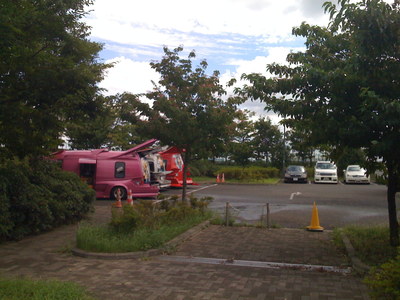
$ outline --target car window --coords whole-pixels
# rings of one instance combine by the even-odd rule
[[[335,165],[331,163],[317,163],[316,166],[317,169],[336,169]]]
[[[355,166],[354,167],[350,167],[349,166],[348,171],[359,171],[362,169],[359,167]]]
[[[305,171],[304,167],[300,166],[289,166],[287,170],[290,171],[294,171],[305,172]]]
[[[124,178],[125,176],[125,163],[123,162],[116,162],[115,165],[115,178]]]

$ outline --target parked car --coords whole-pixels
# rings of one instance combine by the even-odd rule
[[[299,165],[291,165],[287,167],[285,171],[284,180],[285,183],[292,182],[300,182],[307,183],[308,181],[307,173],[304,167]]]
[[[317,183],[332,183],[337,184],[338,182],[337,169],[336,165],[332,162],[328,161],[317,161],[315,167],[314,178],[314,182]]]
[[[366,170],[358,165],[349,165],[344,172],[344,179],[345,183],[362,183],[369,184],[370,182],[370,176],[368,175]]]

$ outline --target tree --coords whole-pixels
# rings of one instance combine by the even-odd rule
[[[282,157],[284,146],[283,136],[278,127],[278,126],[272,124],[271,120],[268,118],[261,118],[255,122],[254,125],[255,130],[253,134],[253,143],[255,150],[257,158],[264,158],[266,163],[275,166],[281,166],[282,162]]]
[[[363,0],[355,4],[347,0],[339,0],[339,7],[329,2],[324,4],[325,9],[330,15],[330,23],[328,27],[311,26],[305,23],[293,30],[294,35],[306,38],[306,52],[290,53],[287,57],[288,65],[270,64],[266,69],[277,77],[268,79],[258,74],[243,75],[251,83],[243,87],[241,93],[265,101],[268,108],[280,113],[283,117],[293,119],[294,124],[301,124],[307,127],[314,144],[326,144],[339,148],[348,147],[365,149],[368,160],[372,163],[380,156],[388,169],[388,190],[387,195],[391,246],[399,245],[399,235],[395,196],[399,189],[400,165],[400,157],[397,150],[400,146],[400,103],[399,94],[400,62],[400,5],[397,1],[391,6],[380,0]]]
[[[87,102],[87,109],[79,111],[73,117],[72,115],[65,127],[66,132],[65,133],[69,146],[73,149],[97,149],[106,146],[110,143],[110,137],[112,128],[115,121],[115,117],[107,100],[104,96],[99,95],[92,100]]]
[[[102,147],[106,147],[116,150],[126,150],[140,143],[144,137],[140,135],[138,127],[142,124],[141,116],[147,113],[150,109],[148,105],[140,101],[139,96],[128,93],[124,93],[106,97],[100,95],[96,97],[97,101],[90,101],[91,108],[77,114],[69,123],[66,127],[66,135],[69,139],[70,147],[74,149],[97,149]]]
[[[223,148],[232,122],[234,118],[238,99],[229,98],[225,101],[221,98],[226,92],[219,82],[219,74],[216,70],[210,76],[205,73],[208,63],[204,60],[200,61],[200,65],[193,70],[192,61],[196,56],[194,52],[190,52],[187,59],[180,58],[179,54],[184,48],[179,47],[171,51],[164,46],[164,55],[160,61],[150,63],[151,67],[161,74],[158,84],[154,84],[154,90],[146,94],[148,99],[154,100],[153,106],[144,127],[147,133],[158,139],[163,143],[171,146],[175,146],[183,150],[184,170],[184,179],[182,195],[182,200],[186,199],[186,177],[188,168],[193,158],[210,157],[214,155]]]
[[[336,155],[336,159],[335,159],[339,174],[343,174],[343,170],[345,170],[348,165],[352,165],[356,164],[358,165],[365,166],[366,165],[366,161],[364,151],[360,148],[357,149],[353,148],[343,147],[345,148],[338,149],[340,150]]]
[[[109,97],[108,102],[111,107],[114,116],[114,120],[109,137],[109,147],[115,149],[125,150],[141,143],[145,137],[141,134],[140,127],[143,123],[142,116],[147,114],[148,116],[150,109],[147,104],[140,101],[139,95],[136,95],[128,93],[122,93],[124,94],[119,94]]]
[[[0,143],[3,156],[17,156],[21,157],[47,155],[49,151],[56,149],[61,142],[61,138],[67,124],[75,118],[77,113],[91,108],[90,102],[95,101],[98,90],[97,83],[102,80],[103,72],[109,65],[98,62],[98,52],[102,49],[101,45],[88,40],[89,28],[79,20],[85,15],[85,6],[92,4],[91,0],[56,1],[50,0],[3,0],[0,5]]]
[[[254,148],[252,140],[253,140],[252,136],[254,133],[254,123],[249,119],[255,114],[247,110],[240,110],[236,112],[236,117],[234,120],[234,130],[231,134],[230,140],[228,144],[228,152],[233,160],[238,164],[244,166],[249,163],[249,159],[254,156]]]

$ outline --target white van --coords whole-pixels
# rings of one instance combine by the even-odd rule
[[[315,167],[314,178],[314,182],[317,183],[331,183],[338,184],[337,168],[335,164],[329,161],[317,161]]]

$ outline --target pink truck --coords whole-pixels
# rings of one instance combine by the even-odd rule
[[[158,185],[151,185],[146,171],[143,167],[143,159],[139,156],[139,151],[154,144],[157,140],[153,139],[125,151],[108,151],[107,149],[87,150],[62,150],[53,154],[53,159],[61,161],[63,170],[74,172],[95,189],[97,198],[108,198],[115,199],[118,187],[120,189],[122,198],[125,199],[130,189],[134,198],[141,198],[154,197],[158,195],[159,189]]]

